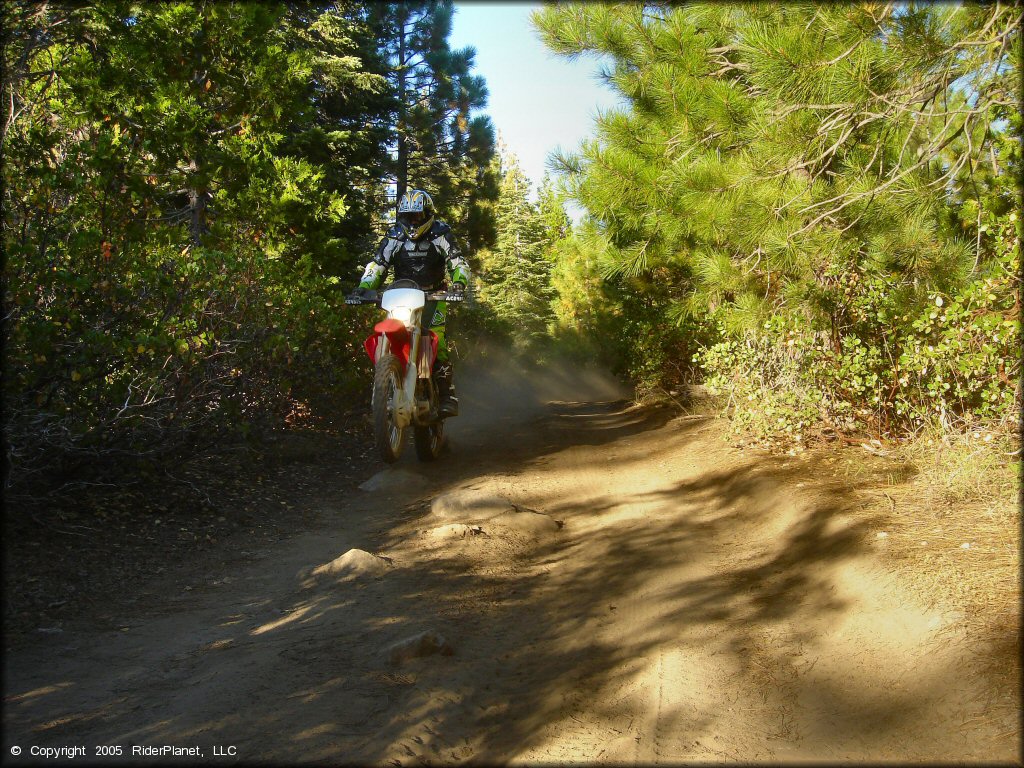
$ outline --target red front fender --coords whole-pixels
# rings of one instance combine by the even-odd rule
[[[372,363],[376,363],[376,354],[381,334],[387,335],[389,341],[390,349],[400,360],[403,376],[407,365],[410,349],[411,337],[407,328],[400,321],[390,318],[378,322],[374,328],[374,334],[366,338],[364,342],[364,347]],[[430,347],[430,361],[431,367],[436,359],[439,340],[437,334],[432,330],[427,331]]]
[[[387,318],[377,323],[374,328],[374,334],[368,337],[364,342],[364,347],[372,363],[376,363],[376,354],[381,334],[387,335],[391,352],[399,358],[403,373],[408,362],[411,338],[408,330],[402,322],[393,318]]]

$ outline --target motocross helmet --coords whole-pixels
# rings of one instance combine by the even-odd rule
[[[426,192],[416,189],[405,191],[398,204],[397,221],[404,229],[411,239],[417,240],[424,236],[430,229],[433,223],[434,209],[432,200]]]

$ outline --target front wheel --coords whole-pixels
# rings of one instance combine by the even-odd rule
[[[400,456],[404,447],[405,437],[405,428],[398,425],[396,418],[397,397],[401,389],[402,374],[398,358],[391,354],[386,354],[376,364],[372,400],[372,404],[375,439],[379,455],[386,463],[394,463]]]
[[[424,462],[433,461],[439,457],[445,445],[444,420],[440,419],[432,423],[422,426],[414,426],[414,441],[418,459]],[[430,403],[432,412],[436,413],[439,399],[436,387],[432,380],[420,381],[426,388]]]

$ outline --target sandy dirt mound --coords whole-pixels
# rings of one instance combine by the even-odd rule
[[[312,581],[321,581],[331,578],[336,581],[345,581],[362,577],[374,577],[381,576],[387,572],[391,566],[390,559],[358,549],[352,549],[331,561],[314,568],[309,572],[309,576]]]
[[[430,507],[432,515],[445,520],[453,520],[465,523],[488,521],[497,516],[514,512],[514,506],[508,499],[498,495],[480,491],[464,489],[447,492],[433,499]]]
[[[467,537],[482,534],[484,530],[479,526],[472,526],[460,523],[451,523],[428,530],[428,535],[438,540],[457,539],[463,539]]]
[[[532,510],[525,510],[515,509],[515,510],[498,515],[491,519],[490,524],[491,528],[502,527],[538,539],[555,533],[561,529],[562,523],[543,513]]]
[[[453,449],[427,470],[408,454],[369,491],[332,502],[337,510],[323,526],[282,544],[224,584],[168,596],[140,615],[125,616],[118,629],[50,637],[5,659],[5,748],[73,744],[200,745],[211,762],[213,745],[235,745],[237,762],[409,765],[464,762],[529,764],[784,761],[1010,762],[1019,758],[1017,719],[990,715],[991,688],[962,670],[978,650],[956,631],[956,622],[942,606],[921,605],[883,566],[877,554],[877,526],[851,493],[800,462],[773,460],[728,448],[716,420],[631,405],[612,381],[568,366],[537,377],[493,367],[484,372],[459,371],[464,414],[450,424]]]
[[[437,497],[431,501],[431,514],[441,519],[457,521],[454,525],[462,526],[460,532],[468,527],[484,533],[492,534],[503,529],[538,539],[558,531],[563,524],[545,513],[519,507],[503,496],[475,490],[456,490]],[[435,530],[450,531],[452,523]]]

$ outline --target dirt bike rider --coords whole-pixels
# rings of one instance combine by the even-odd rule
[[[468,266],[452,236],[450,227],[443,221],[435,217],[432,199],[425,191],[414,189],[404,193],[398,203],[396,223],[381,241],[373,258],[367,265],[355,293],[363,294],[382,285],[390,268],[394,269],[394,279],[412,279],[425,291],[437,290],[444,286],[446,274],[451,282],[450,289],[454,294],[464,292],[469,280]],[[438,335],[438,350],[432,373],[438,389],[440,403],[439,412],[442,417],[457,416],[458,402],[455,394],[452,365],[449,356],[445,331],[447,302],[427,302],[423,315],[425,321],[429,317],[429,328]]]

